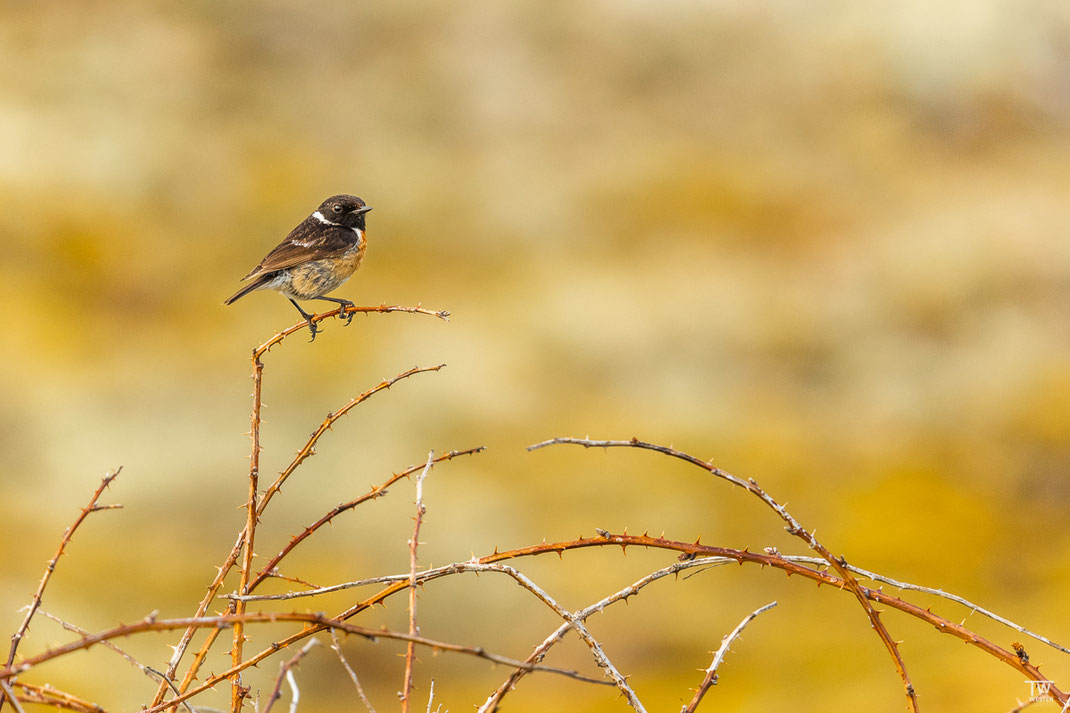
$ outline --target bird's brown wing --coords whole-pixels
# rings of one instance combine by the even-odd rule
[[[324,224],[310,218],[299,225],[254,268],[243,280],[248,280],[261,275],[316,260],[338,256],[344,253],[352,247],[357,237],[349,228]]]

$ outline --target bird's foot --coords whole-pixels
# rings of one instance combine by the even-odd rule
[[[313,320],[315,314],[306,316],[307,323],[309,328],[311,337],[309,341],[310,343],[314,341],[317,334],[320,330],[316,323]]]
[[[340,316],[344,316],[345,318],[344,326],[349,326],[352,321],[356,311],[350,311],[355,307],[354,303],[347,301],[340,302],[341,308]]]

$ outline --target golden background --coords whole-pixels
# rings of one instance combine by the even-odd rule
[[[758,500],[652,453],[562,448],[526,453],[523,446],[560,434],[670,443],[761,483],[838,555],[891,576],[955,592],[1064,643],[1068,640],[1070,447],[1070,12],[1064,2],[631,2],[0,3],[0,302],[3,306],[0,432],[0,631],[14,631],[61,533],[108,468],[125,467],[104,500],[126,508],[93,515],[78,533],[45,596],[44,608],[92,631],[147,615],[189,616],[245,519],[251,348],[297,318],[282,297],[260,292],[224,308],[240,277],[328,194],[352,191],[370,203],[368,258],[355,279],[334,294],[364,304],[405,303],[452,311],[451,323],[410,315],[358,316],[348,329],[330,321],[313,345],[297,334],[265,359],[264,477],[281,470],[330,409],[413,364],[449,366],[402,383],[345,416],[283,492],[260,527],[257,553],[267,557],[321,513],[435,451],[486,444],[488,452],[439,466],[428,479],[421,563],[433,566],[502,548],[625,528],[710,544],[803,553]],[[758,605],[778,600],[737,642],[703,708],[742,711],[902,710],[902,686],[853,598],[772,572],[737,566],[661,583],[589,623],[650,710],[679,710],[724,634]],[[523,658],[557,623],[513,583],[467,575],[430,584],[420,593],[423,634]],[[926,710],[1008,710],[1030,693],[1019,673],[894,611],[887,616]],[[322,584],[406,570],[414,490],[405,483],[311,539],[282,570]],[[608,550],[520,563],[567,607],[579,608],[672,561],[670,553]],[[156,685],[110,651],[94,650],[32,674],[116,710],[136,710]],[[508,673],[482,661],[421,651],[416,702],[436,678],[436,700],[455,712],[481,702]],[[506,700],[507,711],[626,711],[616,692],[550,676],[529,676]],[[337,660],[322,646],[300,665],[301,711],[362,710]],[[380,711],[396,709],[402,647],[349,641],[345,647]],[[1056,682],[1070,674],[1066,657],[973,614],[966,623],[1006,648],[1017,639]],[[149,635],[123,643],[146,663],[162,666],[177,635]],[[72,637],[40,616],[19,651],[25,656]],[[571,638],[547,662],[597,673],[582,644]],[[359,623],[405,626],[399,598]],[[244,678],[266,697],[278,658]],[[334,611],[352,595],[296,606]],[[935,610],[958,622],[968,611],[939,601]],[[261,627],[247,651],[282,631]],[[200,704],[225,706],[223,688]]]

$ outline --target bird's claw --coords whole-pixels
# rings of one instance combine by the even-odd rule
[[[317,334],[320,330],[318,326],[313,321],[311,316],[307,318],[308,327],[310,331],[311,337],[309,341],[310,343],[314,341]]]
[[[341,305],[341,315],[345,317],[344,326],[349,326],[353,319],[357,311],[348,311],[353,309],[355,304],[348,302]]]

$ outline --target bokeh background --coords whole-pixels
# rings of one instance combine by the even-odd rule
[[[78,534],[45,597],[44,608],[92,631],[148,614],[189,615],[245,518],[251,347],[297,320],[284,298],[262,292],[223,308],[238,279],[328,194],[353,191],[371,203],[368,257],[357,278],[336,293],[362,304],[407,303],[452,311],[451,323],[405,315],[358,317],[347,330],[332,322],[313,345],[296,336],[267,357],[263,471],[280,470],[331,408],[410,365],[449,364],[441,373],[413,378],[355,410],[328,435],[261,524],[257,552],[268,557],[304,524],[434,450],[488,445],[487,453],[438,467],[428,481],[422,562],[431,566],[500,548],[624,528],[737,547],[800,549],[760,504],[686,466],[648,453],[523,449],[555,434],[669,442],[762,484],[852,563],[962,595],[1065,643],[1069,640],[1070,538],[1066,531],[1070,457],[1070,10],[1064,2],[613,2],[586,3],[69,2],[0,4],[0,347],[1,629],[13,632],[61,533],[107,469],[125,466],[106,498],[127,507],[93,516]],[[735,646],[706,705],[737,711],[901,710],[902,690],[885,652],[851,597],[758,569],[732,567],[660,584],[590,624],[651,710],[679,710],[724,634],[755,607],[779,600]],[[516,586],[486,577],[436,582],[421,593],[422,633],[523,658],[556,624]],[[910,619],[888,615],[927,710],[1007,710],[1030,692],[1018,673]],[[414,491],[402,483],[389,496],[339,520],[285,564],[284,573],[323,584],[405,570]],[[525,562],[526,572],[576,609],[671,561],[669,554],[601,550]],[[134,710],[156,686],[110,651],[95,651],[38,673],[113,710]],[[438,701],[455,712],[482,701],[507,673],[478,661],[421,653],[418,701],[434,676]],[[507,701],[509,711],[625,711],[612,691],[546,676],[528,678]],[[323,648],[301,663],[302,711],[360,710],[338,662]],[[379,710],[393,710],[401,678],[400,647],[352,641],[345,645]],[[1006,645],[1019,639],[1054,680],[1070,678],[1067,658],[945,602],[935,608]],[[149,636],[126,644],[148,664],[163,665],[175,636]],[[71,637],[40,617],[20,651],[26,655]],[[595,671],[582,645],[571,640],[548,663]],[[400,599],[362,622],[401,626]],[[245,677],[265,695],[277,669],[274,661]],[[330,609],[351,600],[343,596],[306,607]],[[252,647],[279,630],[257,629]]]

